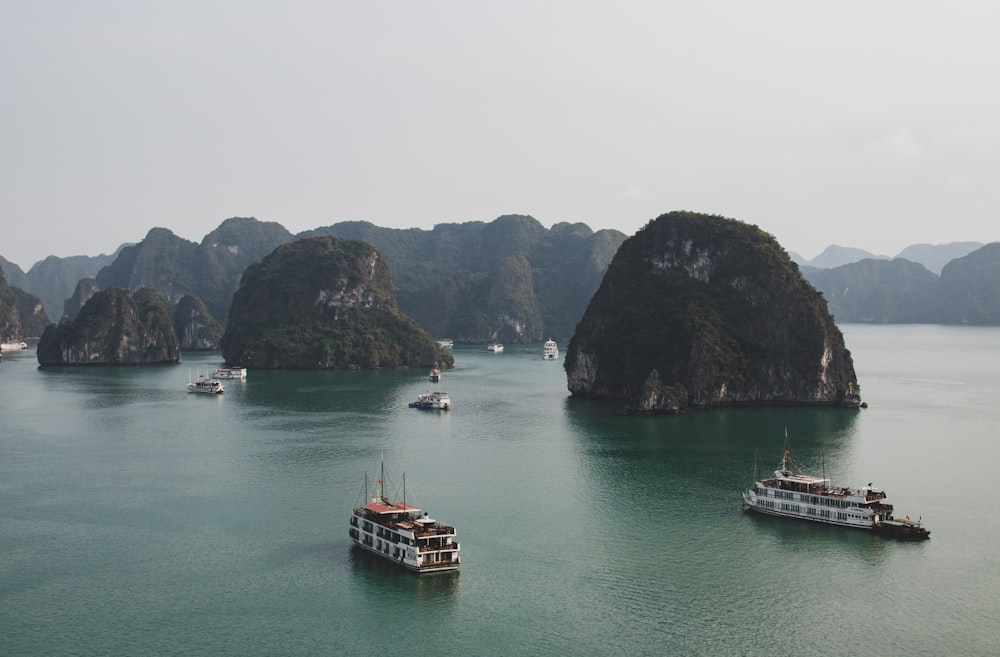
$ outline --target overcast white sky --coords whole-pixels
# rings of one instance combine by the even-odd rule
[[[381,226],[430,228],[439,222],[491,221],[502,214],[530,214],[546,226],[567,220],[632,234],[652,218],[676,208],[718,214],[759,225],[789,250],[810,259],[831,243],[893,256],[909,244],[1000,240],[1000,4],[994,0],[938,2],[903,1],[555,2],[508,2],[155,1],[2,1],[0,43],[0,254],[26,269],[44,256],[96,255],[139,240],[155,225],[195,242],[233,215],[279,222],[293,233],[346,220],[366,220]]]

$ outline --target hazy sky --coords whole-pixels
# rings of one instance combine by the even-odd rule
[[[821,3],[796,1],[668,2],[526,2],[144,1],[3,1],[0,30],[0,254],[26,269],[45,256],[95,255],[141,239],[154,225],[196,242],[230,216],[277,221],[294,232],[347,220],[366,220],[381,226],[430,228],[441,222],[490,221],[503,214],[530,214],[546,226],[567,220],[632,234],[655,216],[679,209],[719,214],[757,225],[808,259],[833,243],[893,256],[908,244],[1000,240],[1000,4],[994,0],[960,2],[880,1]]]

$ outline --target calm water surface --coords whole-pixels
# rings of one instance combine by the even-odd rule
[[[251,372],[246,382],[226,381],[226,394],[215,398],[185,393],[189,373],[218,366],[219,354],[187,355],[181,366],[39,370],[32,351],[0,361],[0,655],[291,655],[422,654],[437,655],[995,655],[1000,605],[998,444],[1000,328],[845,325],[868,410],[803,409],[726,411],[657,418],[625,418],[614,409],[570,400],[561,364],[541,360],[541,345],[509,347],[499,355],[478,347],[456,347],[456,365],[433,387],[450,393],[455,408],[447,413],[410,410],[406,403],[431,386],[424,372]],[[844,486],[872,482],[886,489],[899,514],[921,515],[932,531],[931,541],[914,544],[881,539],[862,532],[749,516],[741,512],[738,491],[753,478],[755,450],[764,469],[776,466],[786,429],[797,455]],[[463,552],[462,573],[417,577],[352,550],[346,525],[366,472],[375,475],[381,454],[397,484],[406,472],[408,500],[458,528]]]

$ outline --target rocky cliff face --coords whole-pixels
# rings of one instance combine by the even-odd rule
[[[508,343],[537,343],[549,337],[567,341],[625,234],[611,230],[593,231],[584,224],[559,223],[547,230],[531,216],[507,215],[489,223],[437,224],[433,230],[380,228],[366,222],[345,222],[303,233],[296,237],[327,235],[372,243],[383,253],[393,273],[395,295],[401,311],[437,337],[449,337],[460,343],[482,343],[493,341]]]
[[[20,342],[26,338],[31,338],[39,336],[45,326],[49,321],[39,298],[17,287],[9,286],[2,271],[0,271],[0,341]]]
[[[679,212],[661,216],[622,244],[585,313],[568,348],[565,364],[569,389],[573,395],[621,401],[633,413],[681,412],[688,409],[733,405],[840,405],[855,377],[853,361],[821,295],[809,285],[774,238],[755,227],[721,217]]]
[[[76,284],[73,295],[65,300],[63,306],[63,318],[74,321],[87,301],[100,289],[95,278],[82,278]]]
[[[21,340],[23,334],[21,320],[19,300],[13,289],[7,282],[1,270],[0,272],[0,341],[8,341]]]
[[[94,294],[84,306],[75,320],[46,326],[38,346],[37,357],[40,365],[135,365],[179,362],[180,348],[166,300],[156,292],[146,289],[140,290],[133,295],[121,288],[110,288]]]
[[[182,350],[219,350],[224,329],[211,315],[202,301],[196,295],[188,294],[181,298],[174,313],[174,325]]]
[[[147,287],[156,290],[172,304],[177,304],[185,294],[195,294],[203,301],[212,317],[218,320],[227,317],[232,296],[247,265],[258,261],[279,245],[292,240],[289,232],[275,222],[260,222],[252,218],[232,218],[225,221],[199,244],[180,238],[165,228],[152,228],[139,244],[122,248],[114,262],[97,273],[96,280],[100,288],[121,287],[134,291]]]
[[[300,240],[279,247],[261,262],[248,268],[234,297],[222,345],[223,356],[228,364],[250,367],[326,369],[396,367],[429,367],[436,361],[443,367],[453,366],[453,356],[439,348],[435,340],[396,308],[390,271],[380,251],[370,244],[327,236]]]

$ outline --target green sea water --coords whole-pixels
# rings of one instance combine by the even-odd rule
[[[190,375],[220,365],[219,354],[185,354],[183,364],[163,367],[38,369],[33,352],[4,356],[0,375],[0,655],[601,655],[995,655],[1000,603],[998,447],[1000,328],[843,325],[868,408],[730,410],[651,418],[624,417],[615,406],[586,404],[569,398],[562,363],[541,360],[541,345],[511,345],[497,355],[480,346],[454,348],[456,367],[432,385],[423,371],[277,372],[251,370],[245,382],[227,381],[224,396],[191,395],[184,388]],[[778,465],[786,431],[795,454],[842,485],[874,484],[886,490],[899,515],[921,516],[933,533],[926,543],[899,542],[851,530],[746,515],[737,492],[752,481],[756,452],[762,471]],[[397,485],[406,473],[406,500],[458,529],[464,563],[459,574],[416,576],[352,549],[346,530],[366,472],[375,475],[381,457]],[[454,406],[450,412],[410,410],[407,403],[429,388],[447,391]]]

